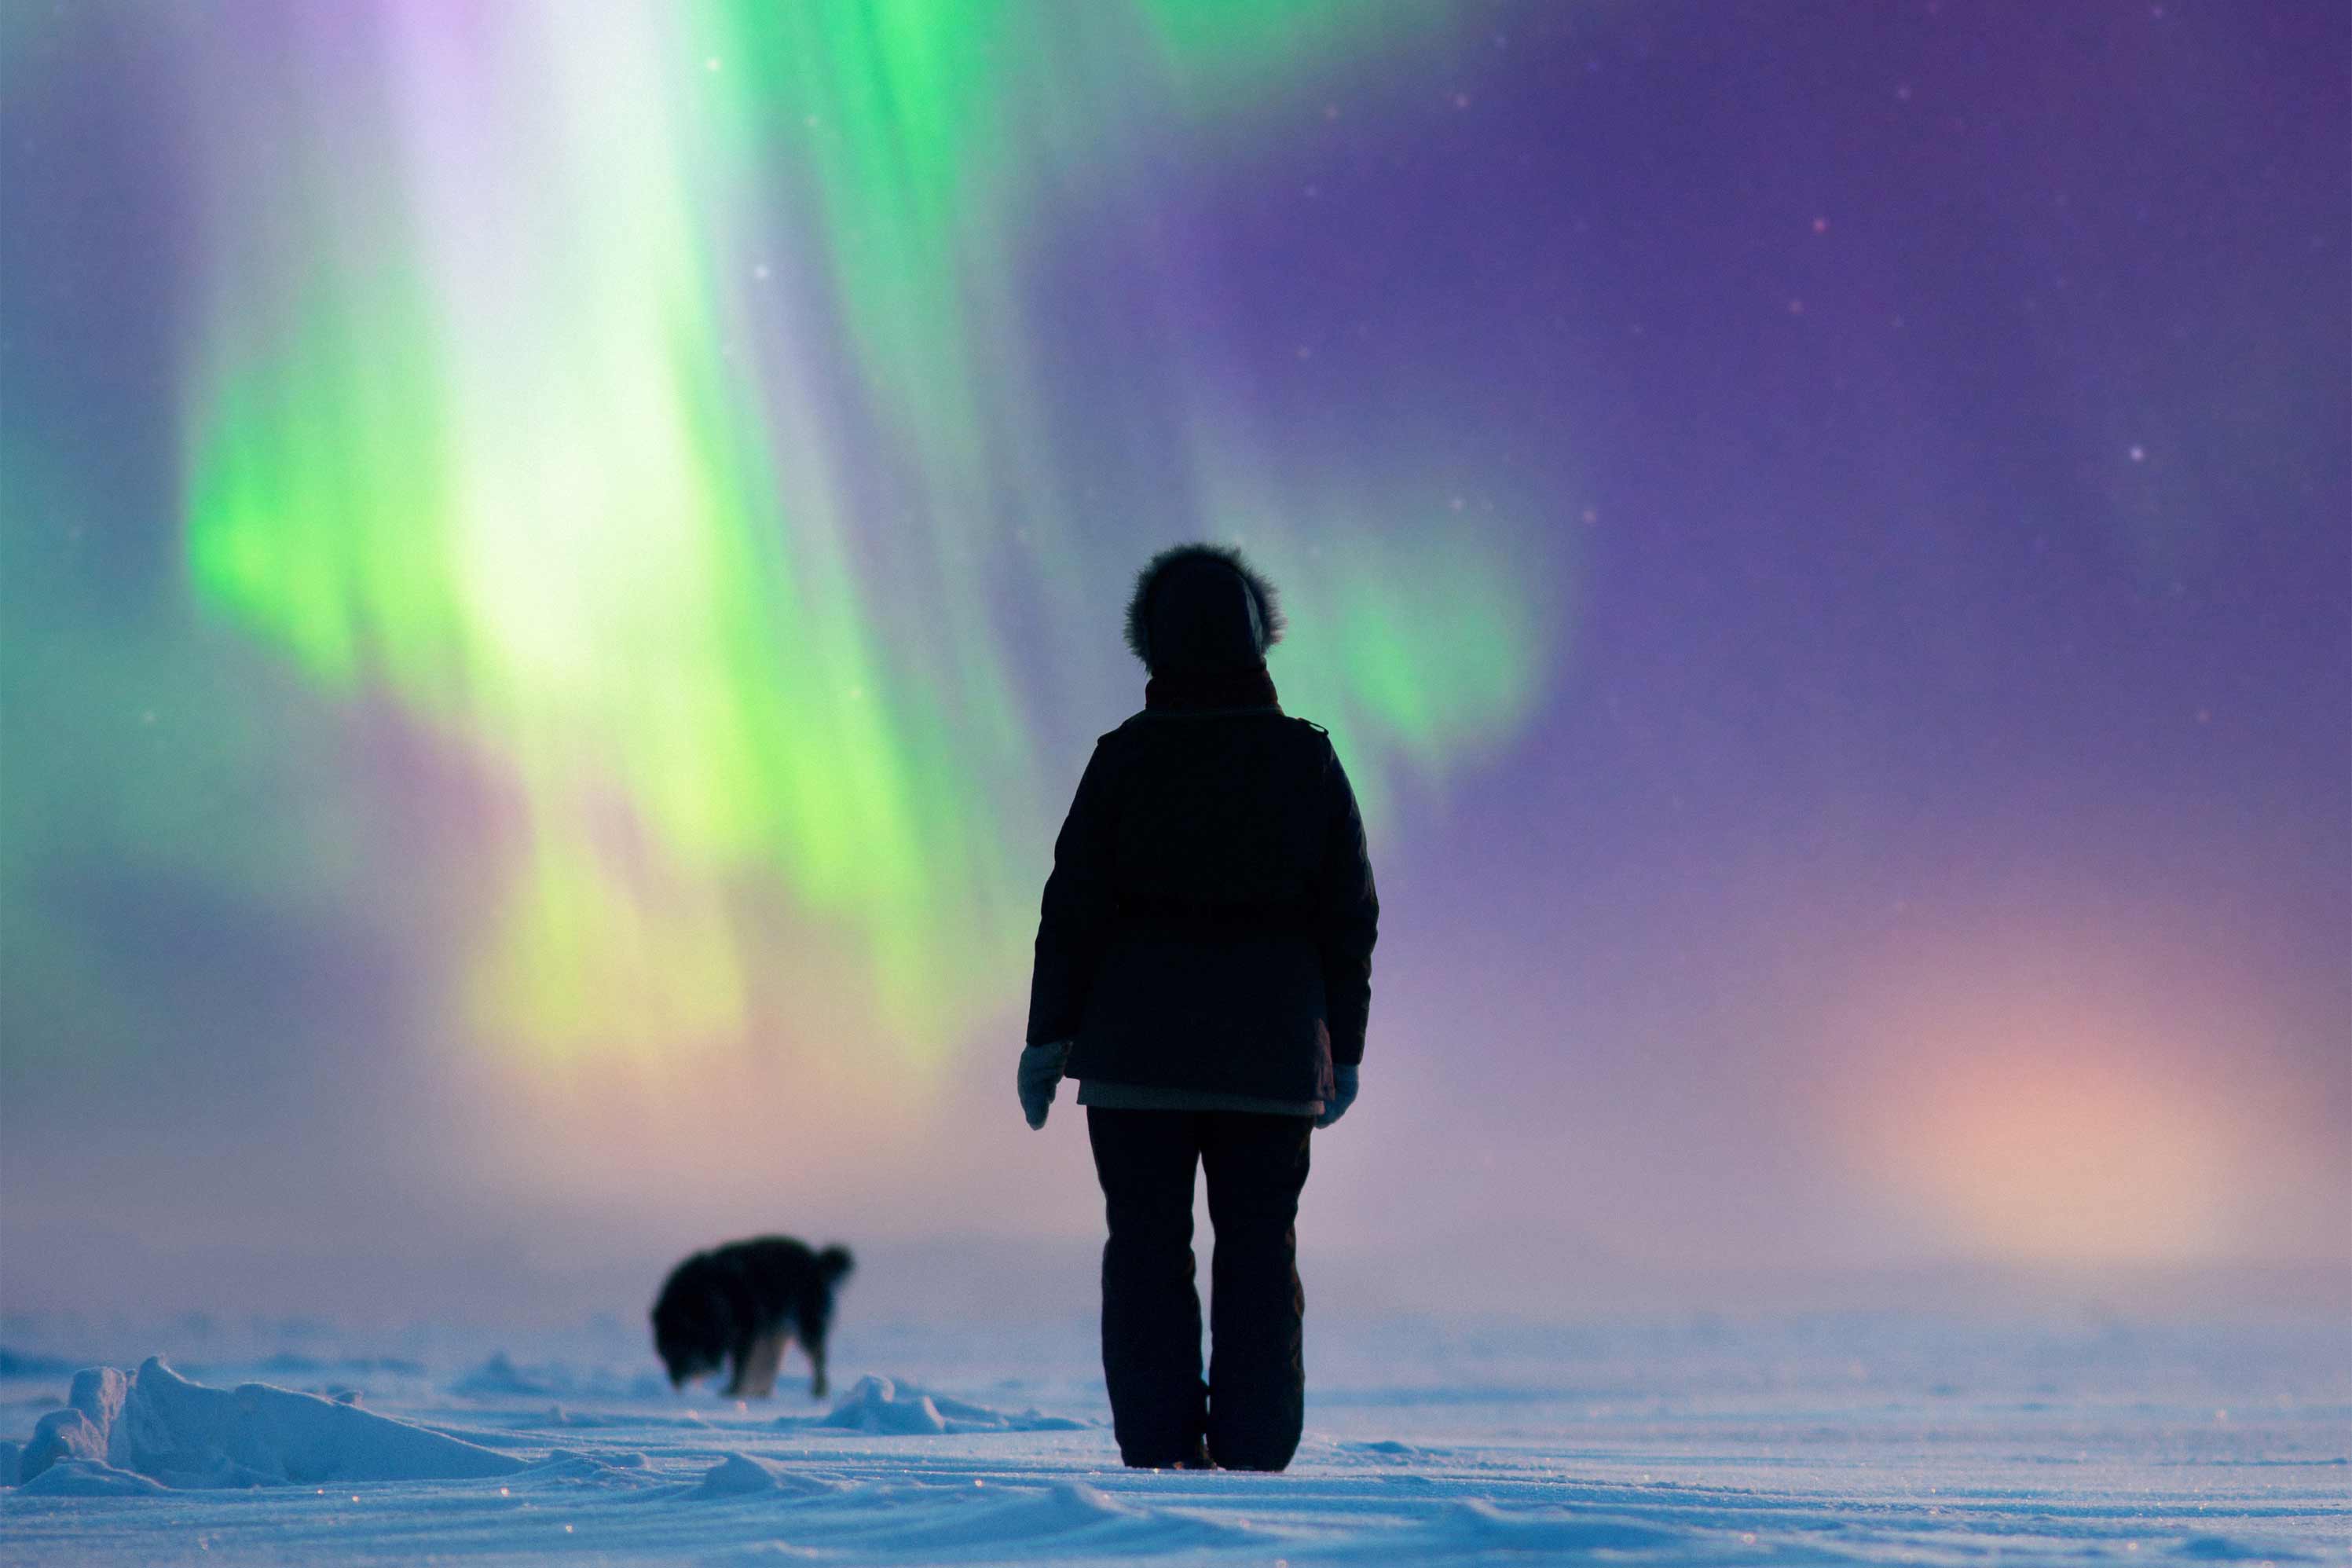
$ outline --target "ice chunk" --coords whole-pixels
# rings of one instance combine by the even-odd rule
[[[108,1450],[107,1431],[94,1425],[83,1411],[72,1407],[52,1411],[40,1419],[19,1460],[17,1475],[20,1481],[30,1481],[58,1462],[73,1459],[105,1461]]]
[[[111,1367],[95,1367],[80,1370],[74,1376],[67,1400],[68,1405],[81,1412],[100,1433],[110,1430],[128,1396],[129,1380],[123,1373]]]
[[[30,1480],[63,1459],[107,1460],[109,1434],[127,1395],[128,1379],[117,1369],[99,1367],[81,1370],[74,1375],[66,1407],[44,1415],[5,1479],[13,1481]]]
[[[105,1458],[115,1466],[179,1485],[199,1486],[473,1479],[513,1474],[524,1466],[515,1458],[349,1405],[259,1384],[246,1384],[230,1392],[183,1380],[157,1357],[142,1365],[109,1435]]]

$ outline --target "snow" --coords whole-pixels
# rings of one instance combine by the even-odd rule
[[[803,1495],[843,1490],[849,1483],[792,1469],[782,1464],[731,1451],[702,1476],[688,1495],[699,1500],[728,1499],[778,1492]]]
[[[668,1387],[663,1375],[655,1370],[624,1373],[600,1368],[583,1373],[562,1364],[518,1365],[508,1353],[499,1351],[456,1383],[454,1392],[477,1396],[523,1395],[554,1397],[660,1396]]]
[[[16,1474],[20,1480],[30,1480],[60,1461],[81,1460],[103,1464],[108,1456],[110,1431],[127,1397],[128,1381],[122,1373],[110,1368],[91,1368],[76,1373],[65,1406],[42,1417],[18,1458]]]
[[[784,1417],[779,1425],[804,1425],[870,1434],[933,1435],[990,1431],[1045,1431],[1083,1429],[1086,1423],[1067,1417],[1045,1415],[1033,1407],[1016,1415],[898,1384],[889,1378],[867,1374],[826,1416],[802,1424]]]
[[[320,1482],[472,1479],[514,1473],[523,1463],[511,1456],[331,1399],[253,1382],[226,1392],[179,1377],[161,1358],[149,1358],[132,1376],[112,1368],[90,1368],[77,1374],[66,1407],[42,1417],[19,1462],[18,1479],[28,1485],[58,1462],[74,1461],[190,1489]]]
[[[1310,1325],[1308,1436],[1285,1476],[1120,1468],[1086,1321],[1000,1329],[845,1322],[835,1363],[893,1368],[856,1376],[835,1402],[739,1403],[660,1381],[632,1322],[502,1339],[432,1327],[393,1337],[313,1324],[232,1345],[175,1329],[11,1324],[0,1388],[0,1563],[2340,1563],[2352,1555],[2352,1354],[2345,1324],[2184,1329],[2113,1320],[1981,1327],[1890,1314],[1832,1319],[1530,1327],[1399,1321]],[[138,1332],[186,1363],[121,1357],[121,1341]]]
[[[101,1460],[77,1458],[59,1459],[47,1466],[22,1484],[18,1496],[98,1497],[165,1495],[171,1489],[151,1478],[111,1467]]]

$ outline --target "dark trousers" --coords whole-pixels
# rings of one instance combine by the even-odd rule
[[[1126,1465],[1159,1468],[1197,1461],[1203,1436],[1213,1462],[1231,1468],[1281,1470],[1296,1452],[1304,1421],[1303,1289],[1296,1268],[1296,1213],[1309,1165],[1311,1119],[1240,1112],[1089,1109],[1088,1132],[1109,1223],[1103,1264],[1102,1349],[1116,1436]],[[1201,1376],[1201,1316],[1192,1242],[1195,1166],[1205,1167],[1213,1227],[1212,1359],[1206,1385]]]

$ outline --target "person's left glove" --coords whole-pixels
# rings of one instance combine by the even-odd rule
[[[1356,1100],[1360,1086],[1360,1067],[1341,1063],[1334,1068],[1334,1092],[1325,1100],[1325,1110],[1314,1123],[1318,1129],[1329,1128],[1342,1117]]]
[[[1026,1045],[1020,1059],[1017,1077],[1018,1096],[1028,1125],[1033,1130],[1043,1129],[1059,1081],[1063,1079],[1071,1041]]]

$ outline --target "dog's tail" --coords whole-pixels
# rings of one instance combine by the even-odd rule
[[[816,1255],[815,1264],[829,1283],[835,1283],[850,1273],[855,1267],[853,1256],[845,1247],[836,1244],[827,1247]]]

